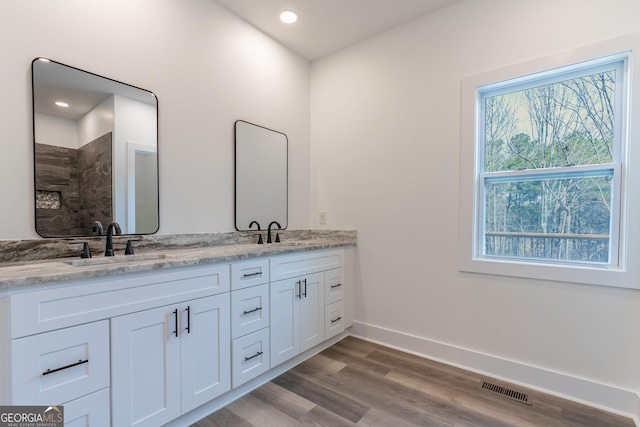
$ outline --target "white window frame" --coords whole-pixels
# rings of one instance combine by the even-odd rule
[[[640,151],[629,142],[635,126],[640,126],[639,108],[633,108],[640,96],[640,92],[632,87],[633,80],[639,81],[632,64],[634,52],[640,52],[640,42],[637,37],[627,36],[561,54],[503,68],[467,78],[462,81],[460,183],[459,269],[466,272],[490,274],[640,289],[640,263],[628,254],[640,254],[640,237],[631,238],[640,234],[640,196],[627,190],[635,188],[640,194],[640,179],[630,166],[634,151]],[[614,173],[611,239],[610,262],[598,264],[484,256],[483,221],[481,205],[484,200],[484,178],[490,174],[484,172],[484,143],[479,136],[484,130],[482,109],[477,108],[483,95],[492,91],[490,95],[518,90],[528,85],[535,86],[545,84],[545,80],[554,81],[569,79],[576,73],[583,74],[581,70],[588,68],[592,71],[604,64],[610,64],[616,61],[622,61],[624,85],[619,85],[616,78],[616,102],[621,103],[625,114],[615,118],[618,131],[616,145],[612,163],[604,165],[563,168],[557,168],[554,172],[571,174],[584,170],[611,169]],[[513,174],[537,176],[543,174],[543,170],[491,173],[495,177]]]

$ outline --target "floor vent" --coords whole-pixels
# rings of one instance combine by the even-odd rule
[[[484,381],[482,387],[482,388],[487,390],[528,405],[532,405],[532,402],[530,400],[529,395],[504,387]]]

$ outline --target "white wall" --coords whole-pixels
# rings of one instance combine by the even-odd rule
[[[624,412],[640,414],[640,368],[640,291],[544,281],[459,273],[458,268],[458,219],[460,107],[460,83],[465,77],[639,30],[640,2],[634,0],[589,1],[579,0],[462,0],[454,5],[313,63],[311,84],[312,208],[313,225],[317,225],[317,212],[327,211],[328,228],[357,228],[359,277],[355,314],[358,333],[470,367]]]
[[[82,117],[77,120],[78,136],[78,148],[83,146],[108,133],[115,131],[115,96],[109,96]]]
[[[75,0],[40,1],[36,0],[7,0],[0,3],[0,91],[3,95],[0,111],[3,135],[0,142],[0,192],[3,196],[0,239],[38,238],[33,226],[33,163],[30,64],[33,58],[41,56],[155,92],[159,99],[160,233],[233,231],[233,122],[242,119],[286,133],[289,139],[290,172],[289,228],[309,228],[309,63],[256,30],[212,0],[159,1],[155,0],[117,0],[106,2]]]
[[[66,119],[42,113],[35,113],[37,117],[35,131],[37,138],[36,142],[49,145],[77,149],[78,147],[78,133],[77,122],[74,120]]]

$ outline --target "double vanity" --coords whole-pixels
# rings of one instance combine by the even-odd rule
[[[64,405],[65,425],[119,426],[189,425],[344,337],[352,319],[355,232],[350,237],[325,235],[322,239],[297,240],[269,245],[245,244],[196,247],[85,259],[73,258],[0,264],[0,312],[4,317],[0,322],[0,368],[9,375],[0,385],[0,405]]]
[[[189,425],[343,338],[352,322],[353,286],[355,271],[356,232],[334,231],[288,230],[288,139],[284,133],[237,119],[234,125],[235,159],[235,233],[154,235],[159,229],[158,104],[154,93],[39,56],[32,63],[36,233],[51,239],[0,241],[0,391],[0,405],[23,406],[36,405],[63,406],[65,425],[77,427]],[[53,95],[85,101],[61,105]],[[104,241],[102,224],[112,224]],[[268,244],[259,244],[266,229]]]

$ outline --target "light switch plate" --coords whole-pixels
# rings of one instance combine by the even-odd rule
[[[326,225],[327,223],[327,213],[326,211],[322,211],[320,212],[319,213],[319,225]]]

